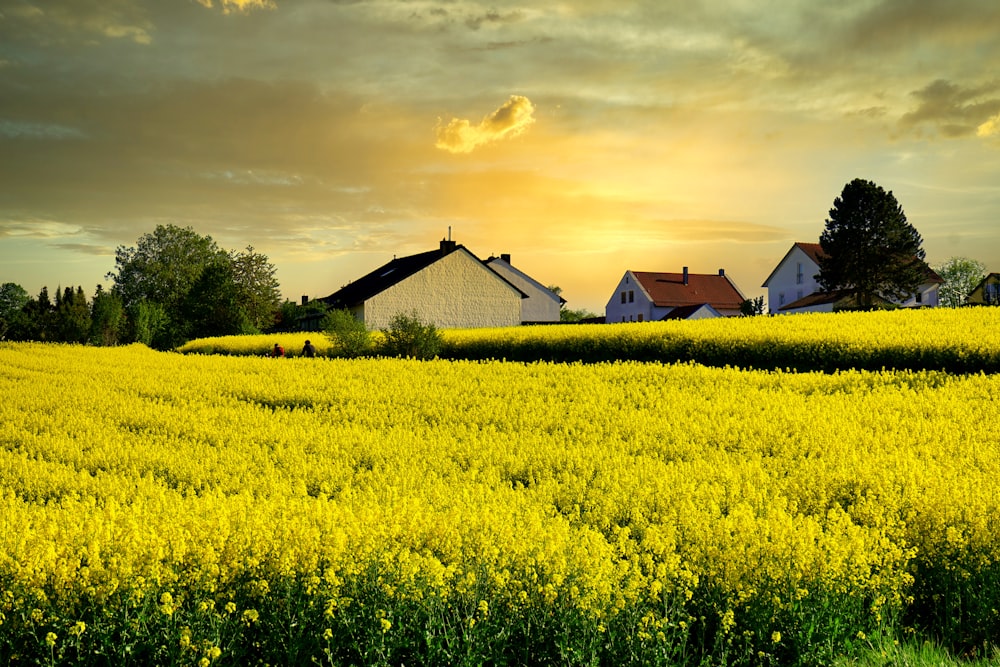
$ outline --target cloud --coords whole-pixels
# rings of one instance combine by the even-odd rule
[[[454,118],[444,127],[439,123],[436,129],[437,138],[436,147],[453,153],[469,153],[479,146],[508,138],[516,137],[525,131],[535,120],[533,116],[534,106],[526,96],[512,95],[507,102],[494,112],[486,117],[476,126],[472,126],[469,120]]]
[[[982,137],[988,137],[1000,134],[1000,112],[977,127],[977,136]]]
[[[246,13],[253,9],[275,9],[276,5],[273,0],[219,0],[218,4],[224,14],[229,14],[234,12]],[[213,8],[214,5],[213,0],[197,0],[198,3],[207,8]]]
[[[986,96],[997,92],[997,84],[974,87],[964,87],[943,79],[938,79],[912,94],[920,101],[917,109],[903,115],[900,120],[902,125],[911,127],[927,123],[937,126],[945,136],[956,137],[970,135],[976,132],[977,120],[990,116],[1000,111],[1000,98]]]

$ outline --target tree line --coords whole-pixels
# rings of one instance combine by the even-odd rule
[[[159,349],[170,349],[197,337],[260,333],[291,327],[295,314],[294,304],[282,303],[275,268],[265,255],[250,246],[240,251],[224,251],[211,237],[198,234],[192,229],[163,224],[140,238],[134,247],[119,246],[116,251],[115,270],[105,276],[114,283],[107,291],[99,284],[90,300],[81,286],[57,289],[53,299],[45,287],[33,298],[19,285],[7,282],[0,287],[0,339],[80,343],[110,345],[137,342]]]

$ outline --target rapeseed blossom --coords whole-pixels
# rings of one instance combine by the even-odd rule
[[[154,610],[145,621],[172,633],[164,644],[189,653],[184,662],[214,661],[224,649],[214,628],[263,633],[292,598],[316,625],[303,634],[333,646],[346,624],[390,641],[406,642],[408,614],[419,613],[472,636],[508,622],[546,623],[571,618],[582,634],[633,642],[636,651],[683,645],[705,629],[767,653],[795,645],[798,622],[832,606],[851,617],[850,637],[864,637],[901,616],[933,575],[956,571],[954,581],[976,581],[1000,564],[1000,540],[991,525],[1000,505],[1000,379],[994,376],[901,371],[806,374],[635,362],[576,364],[331,359],[320,363],[155,353],[140,346],[110,349],[34,344],[0,344],[0,594],[1,634],[14,618],[55,652],[69,641],[90,639],[97,625],[79,612],[100,606],[129,619],[136,609]]]

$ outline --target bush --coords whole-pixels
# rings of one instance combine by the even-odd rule
[[[409,315],[402,313],[395,315],[390,322],[389,329],[382,329],[383,339],[380,348],[381,353],[387,356],[408,357],[419,359],[430,359],[439,355],[442,347],[442,335],[432,323],[424,324],[414,312]]]
[[[371,335],[363,321],[359,320],[348,309],[340,309],[327,312],[322,319],[321,326],[324,334],[329,338],[335,349],[336,355],[350,358],[365,356],[371,352]]]

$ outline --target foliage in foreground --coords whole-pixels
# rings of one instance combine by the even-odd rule
[[[10,344],[0,349],[0,609],[0,662],[12,664],[307,664],[699,664],[823,664],[868,650],[871,637],[936,638],[960,655],[1000,634],[1000,538],[992,526],[1000,504],[1000,401],[1000,377],[901,372],[798,374],[631,363],[568,365],[395,360],[266,359],[168,355],[143,349]]]

